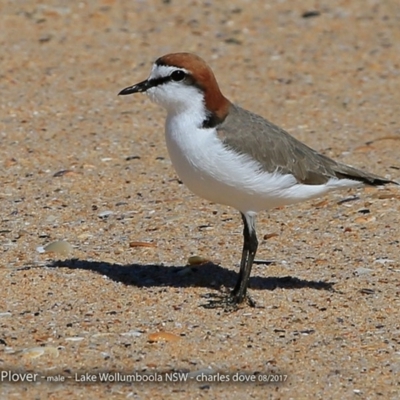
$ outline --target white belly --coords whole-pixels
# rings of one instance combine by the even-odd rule
[[[323,185],[308,185],[298,184],[293,175],[283,175],[277,172],[271,173],[262,170],[260,164],[245,155],[240,155],[225,147],[218,137],[215,129],[201,129],[185,124],[177,118],[167,118],[166,127],[166,141],[169,155],[179,177],[193,193],[212,202],[231,206],[244,213],[249,212],[255,212],[295,203],[323,195],[329,191],[337,188],[358,185],[353,181],[332,179]]]

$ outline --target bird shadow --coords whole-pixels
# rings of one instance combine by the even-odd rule
[[[105,276],[114,281],[138,287],[171,287],[180,288],[193,286],[198,287],[218,288],[222,286],[228,286],[233,287],[236,282],[238,274],[234,271],[226,269],[220,266],[210,262],[197,266],[167,266],[156,264],[130,264],[126,265],[114,264],[106,262],[91,261],[76,259],[68,259],[63,261],[57,260],[45,266],[52,268],[65,268],[72,269],[89,270]],[[309,288],[317,290],[321,290],[334,291],[334,282],[306,280],[290,276],[278,277],[264,277],[256,276],[250,278],[249,284],[249,288],[255,290],[274,290],[278,288],[289,289],[294,289]]]

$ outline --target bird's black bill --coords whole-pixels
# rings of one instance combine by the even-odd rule
[[[145,92],[149,89],[156,86],[162,85],[171,81],[172,80],[171,76],[163,76],[165,77],[161,77],[150,79],[148,79],[139,83],[126,88],[119,92],[118,95],[127,95],[135,93]]]
[[[122,90],[117,94],[120,95],[127,95],[135,93],[145,92],[150,88],[154,86],[154,81],[146,80],[136,84],[128,87]]]

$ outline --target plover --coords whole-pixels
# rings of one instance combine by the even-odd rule
[[[179,177],[192,192],[209,201],[233,207],[240,212],[244,226],[243,234],[244,240],[239,274],[236,285],[226,300],[228,304],[235,305],[247,299],[247,287],[258,243],[254,221],[258,212],[315,198],[337,189],[353,187],[361,184],[377,186],[395,182],[335,161],[309,147],[269,121],[232,103],[222,94],[211,69],[202,58],[190,53],[166,54],[156,60],[149,77],[145,80],[122,90],[119,95],[146,92],[152,100],[166,109],[165,137],[170,158]]]

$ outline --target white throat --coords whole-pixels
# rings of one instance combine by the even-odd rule
[[[189,118],[195,125],[200,126],[207,116],[204,99],[204,94],[200,88],[181,81],[176,82],[171,80],[163,84],[158,85],[147,90],[147,93],[152,101],[160,105],[167,110],[168,118],[169,118],[175,115],[181,115],[181,118]],[[155,65],[148,79],[159,79],[170,75],[177,68],[166,66],[159,66]]]

